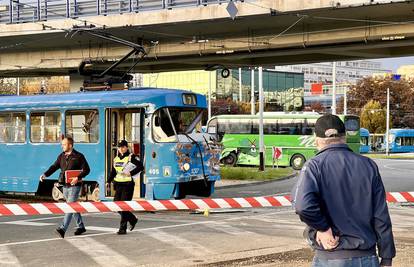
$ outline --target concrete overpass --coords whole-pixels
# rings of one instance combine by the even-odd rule
[[[217,1],[187,0],[193,4],[182,7],[163,6],[158,10],[137,12],[124,12],[120,14],[103,14],[91,16],[71,16],[63,18],[44,19],[23,23],[15,20],[0,24],[0,76],[21,76],[66,75],[76,72],[79,65],[85,59],[92,60],[94,70],[102,70],[129,52],[130,48],[82,33],[72,36],[69,30],[76,25],[95,25],[97,29],[135,43],[144,45],[148,55],[131,71],[136,72],[156,72],[176,70],[209,69],[222,66],[229,67],[271,65],[405,56],[414,55],[414,1],[318,0],[271,0],[235,1],[238,11],[235,21],[231,19],[226,9],[228,3],[217,4]],[[129,69],[136,59],[132,58],[119,66],[121,70]],[[3,22],[5,12],[11,16],[10,7],[3,7]]]

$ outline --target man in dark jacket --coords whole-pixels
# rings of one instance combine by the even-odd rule
[[[67,203],[75,202],[78,201],[81,189],[82,179],[88,175],[90,171],[88,163],[83,154],[73,149],[74,143],[73,139],[71,137],[67,137],[62,140],[62,148],[63,152],[59,155],[57,159],[49,168],[45,173],[40,176],[40,181],[43,182],[43,180],[51,175],[60,168],[60,173],[58,181],[63,187],[63,194]],[[71,221],[73,215],[76,220],[77,228],[74,234],[79,235],[87,231],[86,230],[80,213],[67,213],[64,217],[62,225],[56,229],[57,234],[63,239]],[[65,174],[67,170],[81,170],[81,173],[73,179],[71,183],[66,183]]]
[[[128,144],[126,140],[123,140],[118,143],[118,151],[117,155],[114,160],[112,169],[107,181],[107,187],[114,181],[115,194],[114,201],[127,201],[132,200],[133,196],[134,190],[135,185],[133,177],[137,176],[143,169],[143,165],[137,156],[130,153],[128,148]],[[120,227],[117,234],[122,235],[126,234],[127,224],[129,221],[130,227],[130,231],[133,230],[138,221],[135,215],[129,211],[120,211],[121,218]]]
[[[306,233],[308,241],[315,250],[315,255],[312,267],[334,266],[349,267],[359,266],[370,267],[380,266],[376,251],[377,246],[382,266],[391,266],[393,257],[395,257],[395,248],[390,217],[388,211],[385,191],[377,165],[370,159],[352,152],[345,143],[345,127],[342,121],[336,115],[325,115],[317,120],[315,129],[316,135],[316,145],[319,151],[317,155],[306,163],[302,170],[297,184],[292,193],[294,207],[301,220],[308,225]]]

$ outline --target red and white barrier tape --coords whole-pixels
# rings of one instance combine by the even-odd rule
[[[175,200],[150,200],[103,202],[84,202],[62,203],[33,203],[11,204],[0,204],[0,216],[29,215],[63,214],[68,213],[95,213],[106,212],[129,211],[163,211],[168,210],[172,211],[181,210],[212,209],[229,208],[251,208],[291,206],[291,200],[289,195],[283,196],[250,197],[242,198],[191,199]],[[387,201],[395,203],[408,202],[414,202],[414,192],[393,192],[387,194]]]

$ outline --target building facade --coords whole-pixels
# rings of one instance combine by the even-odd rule
[[[229,77],[225,78],[221,76],[221,70],[209,71],[191,71],[169,72],[153,74],[144,74],[142,80],[142,86],[171,88],[188,90],[207,95],[210,87],[211,91],[212,99],[230,99],[234,101],[251,102],[252,70],[243,68],[239,74],[239,69],[231,69]],[[304,92],[303,88],[304,82],[304,77],[303,73],[287,72],[282,72],[274,70],[263,70],[263,80],[264,100],[267,106],[273,106],[271,110],[302,110],[304,102],[303,100]],[[258,97],[259,80],[258,71],[254,70],[254,87],[255,97]]]

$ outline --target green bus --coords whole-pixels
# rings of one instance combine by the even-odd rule
[[[314,129],[316,121],[322,115],[314,112],[291,113],[279,112],[265,112],[263,121],[264,129],[265,164],[269,166],[290,166],[296,170],[300,170],[306,161],[315,155],[317,151],[315,144],[315,140]],[[254,115],[221,115],[213,117],[207,123],[207,132],[216,135],[218,140],[223,144],[223,150],[221,156],[221,163],[232,166],[239,165],[259,165],[259,114]],[[350,115],[338,115],[345,122],[347,143],[354,152],[359,153],[360,145],[360,124],[358,116]],[[281,156],[277,160],[275,155],[277,150],[281,152]]]

